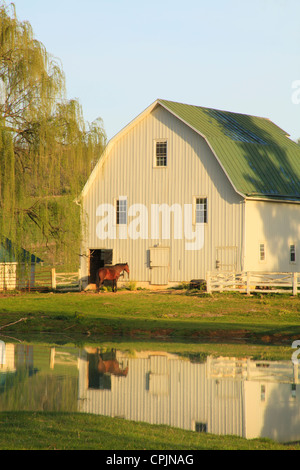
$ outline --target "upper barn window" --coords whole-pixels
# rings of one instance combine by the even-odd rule
[[[155,141],[155,166],[158,167],[166,167],[167,165],[168,149],[167,140],[159,140]]]
[[[118,197],[120,198],[116,200],[116,224],[119,225],[126,225],[127,223],[127,197]]]
[[[203,223],[207,223],[207,198],[197,197],[195,199],[195,222],[196,224]]]

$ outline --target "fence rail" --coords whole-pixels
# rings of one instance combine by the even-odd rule
[[[19,265],[16,263],[0,263],[0,291],[11,291],[15,290],[30,291],[40,291],[40,292],[53,290],[60,291],[77,291],[81,290],[80,270],[76,272],[68,273],[57,273],[55,268],[47,267],[43,267],[39,265],[30,265],[32,266]]]
[[[52,277],[52,287],[54,290],[65,291],[77,291],[81,289],[80,278],[80,270],[76,272],[68,273],[57,273],[55,269],[56,268],[53,268],[51,273]]]
[[[207,291],[209,293],[216,291],[218,292],[229,291],[243,292],[249,295],[253,292],[261,292],[290,293],[293,295],[300,293],[300,273],[288,272],[284,273],[280,272],[255,272],[251,271],[238,273],[233,271],[223,271],[221,272],[208,272],[206,277]]]

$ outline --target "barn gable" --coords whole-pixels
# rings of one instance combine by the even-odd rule
[[[300,146],[291,140],[285,132],[273,123],[269,119],[179,103],[163,100],[157,100],[114,137],[108,144],[107,148],[94,169],[82,192],[83,197],[89,189],[112,146],[135,125],[154,110],[157,106],[161,106],[205,139],[231,184],[236,192],[243,197],[247,198],[279,200],[300,200]]]

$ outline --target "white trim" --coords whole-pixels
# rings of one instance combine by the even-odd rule
[[[278,198],[278,199],[265,198],[257,197],[258,198],[252,197],[245,197],[246,202],[247,201],[251,201],[260,202],[260,201],[264,202],[277,203],[296,204],[300,204],[300,200],[292,200],[282,199]]]

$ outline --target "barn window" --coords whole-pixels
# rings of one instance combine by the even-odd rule
[[[166,167],[167,165],[167,141],[165,140],[160,140],[155,142],[155,166],[158,167]]]
[[[119,197],[118,201],[117,199],[116,202],[116,224],[119,225],[126,225],[127,223],[127,198],[125,197]]]
[[[294,243],[293,245],[290,245],[290,261],[291,263],[295,263],[296,261],[296,251]]]
[[[207,223],[207,198],[203,198],[197,197],[195,200],[195,222],[196,224],[201,223]]]
[[[263,243],[262,242],[259,246],[259,260],[261,261],[265,261],[266,257],[265,248],[265,244]]]

